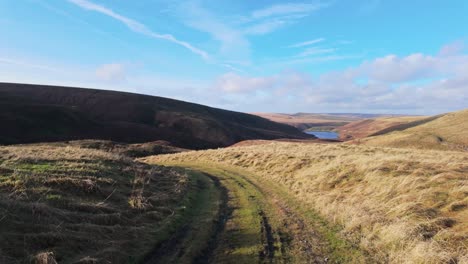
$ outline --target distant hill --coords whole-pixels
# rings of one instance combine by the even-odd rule
[[[427,117],[421,116],[399,116],[397,117],[379,117],[370,119],[366,119],[352,122],[340,127],[336,129],[339,133],[341,140],[349,140],[367,137],[381,133],[385,133],[389,131],[392,131],[398,127],[402,127],[407,124],[420,121]]]
[[[423,149],[456,150],[468,150],[468,138],[467,134],[468,128],[468,109],[460,111],[445,114],[398,126],[381,132],[373,136],[359,140],[358,143],[374,146],[395,147],[399,147]]]
[[[369,118],[384,117],[390,117],[395,115],[371,114],[347,113],[297,113],[293,114],[273,113],[251,113],[273,121],[290,125],[296,127],[301,130],[305,130],[328,131],[336,129],[352,122],[358,121]]]
[[[254,139],[270,139],[285,138],[302,139],[311,137],[290,126],[273,122],[253,115],[218,109],[201,105],[160,97],[112,91],[38,85],[0,83],[0,123],[3,127],[0,131],[0,144],[10,144],[85,139],[97,139],[118,141],[132,143],[138,143],[159,140],[166,140],[179,147],[197,149],[220,147],[227,146],[243,140]]]
[[[261,117],[266,118],[272,121],[281,123],[293,126],[303,131],[308,129],[319,130],[332,130],[338,127],[346,124],[350,122],[363,119],[358,117],[345,115],[323,114],[301,113],[292,114],[272,113],[251,113]]]

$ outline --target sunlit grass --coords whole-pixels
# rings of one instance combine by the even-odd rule
[[[396,131],[386,134],[362,139],[354,141],[353,143],[370,145],[371,146],[378,146],[404,148],[429,149],[447,150],[468,151],[468,138],[467,134],[468,128],[468,110],[464,110],[447,114],[430,122],[400,131]]]
[[[378,262],[405,263],[441,263],[466,261],[468,252],[468,212],[466,208],[468,201],[468,154],[463,152],[413,150],[405,149],[376,148],[350,145],[337,145],[282,143],[275,143],[261,145],[184,153],[154,157],[159,161],[207,162],[224,164],[244,169],[259,177],[283,186],[290,193],[315,210],[328,221],[342,226],[341,236],[367,252]]]

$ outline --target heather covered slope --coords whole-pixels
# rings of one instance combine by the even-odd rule
[[[2,126],[0,133],[0,144],[9,144],[82,139],[101,139],[136,143],[160,140],[166,140],[179,147],[198,149],[225,146],[247,139],[310,138],[309,136],[292,127],[267,120],[253,115],[218,109],[196,104],[159,97],[111,91],[75,88],[20,84],[0,83],[0,122]]]
[[[405,127],[403,126],[397,127],[392,131],[386,131],[387,133],[359,140],[360,143],[372,146],[398,147],[424,149],[455,150],[468,150],[468,138],[467,134],[468,128],[468,109],[450,113],[443,115],[434,117],[418,124],[414,125],[409,124]]]

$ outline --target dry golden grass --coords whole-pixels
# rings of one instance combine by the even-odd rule
[[[362,120],[363,118],[358,115],[350,114],[343,114],[339,115],[329,114],[315,114],[311,113],[295,114],[268,113],[267,113],[251,113],[253,114],[270,120],[275,122],[287,124],[295,127],[301,130],[311,129],[316,130],[331,130],[337,127],[342,126],[348,123],[353,121]]]
[[[354,139],[363,138],[383,130],[399,125],[406,124],[412,122],[421,120],[428,117],[420,116],[399,116],[397,117],[381,117],[356,121],[337,128],[340,134],[340,138],[344,140],[349,140]]]
[[[171,221],[176,219],[174,215],[187,193],[189,185],[187,175],[170,169],[142,164],[123,156],[94,149],[87,149],[61,143],[0,147],[0,263],[93,263],[131,263],[139,260],[156,245],[165,238],[165,230],[171,227]]]
[[[400,131],[396,131],[383,135],[362,139],[353,143],[361,143],[372,146],[380,146],[406,148],[431,149],[448,150],[460,150],[464,151],[468,150],[468,137],[467,133],[468,129],[468,108],[466,110],[450,113],[434,120],[423,124]]]
[[[377,263],[468,263],[468,153],[460,152],[381,148],[341,144],[337,145],[286,143],[275,142],[270,144],[183,153],[153,157],[148,159],[155,161],[212,162],[241,168],[250,171],[253,175],[275,182],[302,201],[305,206],[312,207],[331,222],[342,225],[342,236],[369,253]]]
[[[385,122],[401,122],[405,123],[410,122],[421,120],[428,117],[429,116],[396,116],[394,117],[380,117],[373,119],[375,120]]]
[[[271,120],[276,122],[292,124],[305,123],[328,123],[345,122],[349,122],[359,120],[363,118],[355,117],[350,114],[350,116],[342,115],[343,116],[324,114],[311,114],[295,115],[275,113],[251,113]]]

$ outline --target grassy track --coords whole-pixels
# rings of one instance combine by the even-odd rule
[[[202,172],[219,182],[219,188],[223,188],[227,193],[227,203],[226,220],[220,231],[216,232],[212,231],[211,244],[215,246],[205,250],[203,256],[196,259],[198,263],[337,263],[350,262],[361,263],[366,261],[359,251],[351,247],[336,235],[336,231],[331,228],[313,211],[302,208],[296,200],[270,182],[260,182],[257,177],[252,177],[248,172],[232,167],[203,163],[158,162],[158,165],[175,166],[187,168],[190,174],[196,177]],[[212,226],[209,230],[213,230]]]
[[[174,218],[171,222],[173,227],[166,230],[165,239],[151,252],[144,259],[143,263],[192,263],[194,259],[203,259],[207,249],[205,246],[212,239],[212,235],[217,232],[217,227],[216,223],[222,215],[222,209],[227,200],[223,198],[223,191],[215,181],[206,175],[202,173],[192,171],[190,181],[191,191],[183,202],[183,211],[175,214]]]
[[[273,210],[263,210],[279,212],[269,219],[282,219],[278,215],[284,215],[284,228],[291,237],[291,245],[289,252],[296,251],[303,256],[308,247],[324,243],[324,256],[335,262],[355,263],[365,261],[358,252],[363,252],[372,259],[369,263],[464,263],[468,260],[467,231],[467,156],[465,152],[416,150],[387,148],[375,148],[342,144],[308,144],[271,142],[266,144],[147,157],[143,159],[157,164],[171,163],[185,165],[191,162],[208,169],[221,166],[258,186]],[[270,220],[274,232],[277,225]],[[311,241],[310,236],[319,238]],[[303,232],[301,225],[307,226]],[[315,232],[317,236],[309,234]]]

